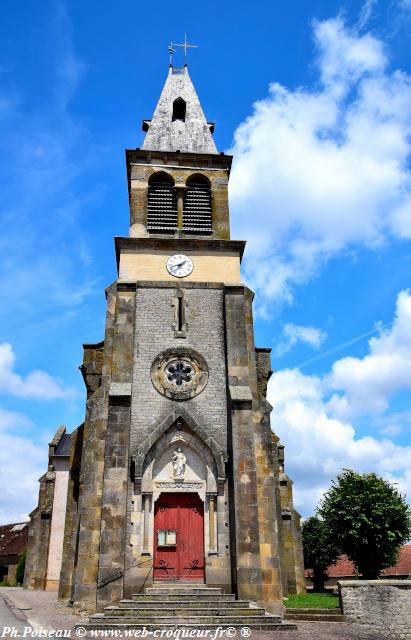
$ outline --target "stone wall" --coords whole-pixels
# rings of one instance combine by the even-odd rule
[[[279,473],[279,488],[281,508],[280,524],[281,534],[281,557],[283,580],[283,592],[292,594],[305,592],[304,562],[300,522],[301,516],[294,508],[293,503],[293,481],[284,473],[284,446],[280,444],[277,436],[272,433],[273,446],[277,453]]]
[[[139,445],[161,420],[167,417],[171,411],[181,405],[159,394],[153,385],[150,375],[151,366],[155,358],[166,349],[178,347],[191,348],[200,353],[206,361],[209,371],[209,380],[205,389],[197,396],[184,402],[184,408],[216,441],[223,450],[227,451],[226,430],[227,416],[226,379],[224,345],[223,294],[222,287],[211,288],[203,287],[184,288],[187,326],[186,337],[176,339],[173,326],[175,322],[173,300],[176,294],[176,287],[156,286],[143,288],[140,284],[137,290],[136,299],[136,317],[134,365],[130,444],[131,454],[135,453]]]
[[[131,405],[130,451],[132,457],[139,455],[141,447],[148,437],[152,439],[151,445],[156,445],[163,423],[170,419],[169,431],[177,413],[185,416],[184,421],[192,429],[194,422],[201,427],[203,434],[202,440],[211,446],[211,439],[224,458],[227,450],[227,406],[223,298],[223,285],[208,286],[204,284],[181,284],[139,282],[137,286],[134,352],[133,389]],[[165,349],[185,348],[201,354],[205,361],[209,374],[208,383],[201,393],[183,402],[174,400],[158,392],[151,379],[151,367],[157,357]],[[152,556],[153,542],[150,528],[148,546],[143,555],[141,541],[143,516],[142,512],[148,493],[143,494],[135,479],[129,485],[126,560],[127,573],[124,588],[125,595],[138,591],[152,582]],[[207,553],[206,558],[207,583],[220,586],[227,591],[231,589],[227,489],[223,483],[215,488],[216,492],[218,527],[218,553]],[[175,299],[177,291],[183,294],[185,314],[185,330],[176,335]],[[151,496],[148,513],[152,528],[154,501]],[[150,489],[145,485],[143,493]]]
[[[411,580],[384,580],[356,581],[342,581],[338,583],[341,596],[343,613],[350,622],[366,626],[397,640],[411,640]]]
[[[28,543],[24,584],[25,588],[37,588],[44,589],[46,580],[48,550],[50,534],[53,503],[55,482],[55,472],[50,469],[39,480],[40,485],[38,506],[30,515],[31,519],[29,529]]]
[[[66,456],[54,461],[55,473],[55,485],[53,498],[52,517],[51,523],[45,588],[49,590],[54,590],[58,588],[62,561],[63,544],[67,498],[67,491],[69,475],[69,460]]]
[[[66,512],[65,517],[65,527],[63,544],[62,565],[60,574],[59,591],[59,598],[65,600],[72,600],[73,594],[73,575],[75,570],[77,559],[79,531],[78,505],[80,488],[79,484],[84,432],[84,424],[81,424],[71,435],[70,469],[68,483]]]

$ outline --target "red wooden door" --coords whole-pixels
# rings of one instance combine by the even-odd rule
[[[179,580],[204,582],[204,514],[203,503],[197,494],[164,493],[160,496],[155,505],[154,528],[154,580]]]
[[[178,530],[178,502],[175,497],[175,494],[162,494],[155,504],[154,531],[154,579],[174,580],[178,579],[178,573],[179,571],[177,553],[177,546],[161,544],[162,540],[159,540],[160,531]]]

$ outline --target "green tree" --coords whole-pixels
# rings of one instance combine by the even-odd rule
[[[16,572],[15,577],[16,583],[22,585],[24,580],[24,576],[26,559],[26,552],[23,552],[19,557],[19,561],[17,566],[16,568]]]
[[[404,497],[394,485],[373,473],[360,474],[346,468],[337,478],[323,498],[318,510],[335,542],[354,564],[363,579],[377,579],[383,569],[395,564],[400,547],[411,536],[411,511]]]
[[[302,525],[302,536],[305,568],[311,571],[311,575],[313,582],[313,588],[315,592],[324,591],[325,582],[328,578],[327,572],[327,568],[330,564],[334,564],[340,554],[340,550],[330,535],[326,525],[323,520],[313,516],[306,520]]]

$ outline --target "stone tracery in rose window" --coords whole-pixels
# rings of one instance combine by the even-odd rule
[[[191,382],[195,372],[191,364],[186,361],[182,360],[178,360],[169,364],[166,368],[166,373],[168,381],[177,386],[181,386]]]
[[[165,396],[175,400],[187,400],[199,394],[205,387],[208,381],[208,368],[204,359],[199,353],[187,348],[176,348],[167,350],[159,354],[152,364],[151,371],[151,378],[154,386],[158,392]]]

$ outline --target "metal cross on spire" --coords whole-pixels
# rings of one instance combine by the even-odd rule
[[[184,43],[177,44],[173,45],[176,46],[184,48],[184,58],[186,64],[187,58],[187,49],[190,48],[198,48],[198,45],[189,44],[187,41],[187,34],[185,34]]]
[[[172,65],[172,58],[174,52],[175,54],[175,49],[173,48],[173,44],[174,43],[170,42],[169,47],[170,63],[169,61],[170,68]]]

